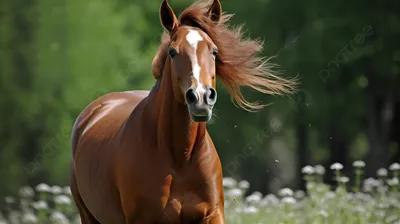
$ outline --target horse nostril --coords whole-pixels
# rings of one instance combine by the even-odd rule
[[[198,98],[193,88],[189,88],[186,92],[186,101],[188,104],[192,104],[197,102],[198,100]]]
[[[207,96],[207,103],[211,105],[214,104],[215,104],[217,96],[216,90],[214,88],[210,87],[209,89],[208,87]]]
[[[216,93],[215,89],[211,87],[209,90],[210,94],[209,92],[209,99],[214,100],[216,97]]]

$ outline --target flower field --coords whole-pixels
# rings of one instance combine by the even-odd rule
[[[307,166],[302,169],[307,185],[307,192],[295,191],[285,187],[275,194],[262,195],[258,192],[252,192],[249,196],[245,197],[250,185],[246,180],[238,181],[229,177],[224,178],[226,217],[227,224],[290,224],[294,223],[309,224],[369,224],[392,223],[400,224],[400,205],[399,182],[400,164],[394,163],[388,169],[382,168],[377,171],[377,179],[370,178],[366,179],[361,178],[366,163],[357,160],[353,164],[354,176],[350,178],[341,174],[343,166],[337,163],[331,165],[330,170],[335,173],[338,185],[334,187],[323,183],[324,167],[319,165],[315,166]],[[69,187],[50,186],[42,182],[34,188],[27,186],[21,187],[17,196],[9,196],[5,198],[6,206],[0,213],[0,224],[11,223],[9,224],[30,223],[69,224],[80,223],[79,216],[73,203]]]

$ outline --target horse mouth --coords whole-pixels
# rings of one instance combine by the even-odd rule
[[[189,109],[189,113],[191,118],[194,122],[206,122],[210,120],[212,116],[212,108],[208,107],[210,106],[200,105],[202,106],[196,105],[197,106],[192,105],[187,109]]]
[[[210,120],[211,118],[211,113],[207,115],[197,115],[191,114],[191,117],[194,122],[206,122]]]

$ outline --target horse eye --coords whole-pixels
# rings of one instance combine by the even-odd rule
[[[171,47],[168,49],[168,55],[172,58],[174,58],[175,57],[177,53],[176,49],[175,49]]]
[[[218,49],[214,48],[212,54],[215,56],[217,56],[218,52]]]

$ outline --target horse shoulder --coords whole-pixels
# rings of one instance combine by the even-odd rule
[[[117,119],[126,119],[129,115],[132,110],[136,107],[136,105],[148,95],[149,91],[139,90],[135,91],[114,92],[103,95],[98,98],[92,102],[83,109],[76,119],[73,126],[71,139],[73,155],[74,154],[81,136],[82,136],[90,129],[96,124],[105,119],[110,119],[111,112],[116,113],[119,115],[125,115],[123,116],[113,116]],[[107,122],[115,124],[115,122]],[[120,108],[119,111],[115,109]]]

